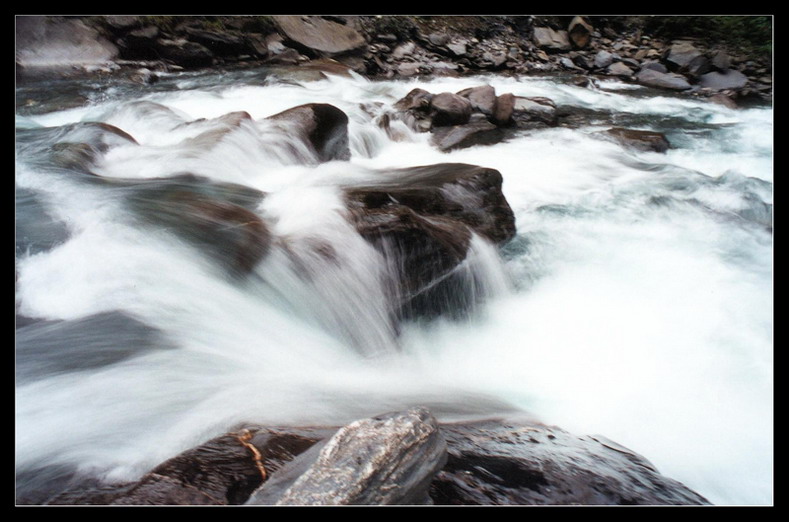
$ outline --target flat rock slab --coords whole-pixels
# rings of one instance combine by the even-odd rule
[[[361,49],[367,44],[363,36],[353,29],[339,23],[316,16],[281,15],[272,17],[276,24],[285,37],[292,43],[303,49],[327,56],[332,56],[347,53]]]

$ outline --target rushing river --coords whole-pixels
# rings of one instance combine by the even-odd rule
[[[699,99],[661,94],[612,80],[588,90],[552,77],[483,77],[374,82],[358,77],[302,82],[249,71],[223,74],[173,74],[148,87],[105,80],[18,85],[16,188],[16,363],[16,463],[20,488],[34,487],[45,469],[76,469],[116,480],[133,480],[163,460],[243,422],[284,425],[337,424],[415,404],[428,404],[440,419],[498,415],[512,407],[577,434],[602,434],[646,456],[663,474],[680,481],[717,504],[771,504],[773,496],[773,282],[772,245],[773,109],[763,107],[734,110]],[[474,279],[481,301],[469,317],[407,323],[396,332],[385,319],[390,302],[379,275],[387,266],[342,217],[338,187],[362,183],[387,169],[457,161],[494,168],[503,174],[503,191],[516,216],[517,236],[500,250],[478,239],[463,267]],[[47,164],[45,153],[77,122],[106,122],[130,134],[140,145],[119,141],[96,159],[91,172],[106,178],[142,180],[186,172],[267,192],[256,211],[269,224],[276,244],[286,244],[312,276],[306,280],[279,247],[274,247],[246,279],[228,278],[195,247],[132,218],[117,191]],[[427,139],[394,122],[395,141],[374,123],[374,116],[418,86],[437,94],[487,83],[501,93],[552,98],[558,106],[588,113],[584,125],[524,131],[503,143],[441,153]],[[351,160],[316,164],[265,117],[310,101],[334,104],[349,116]],[[673,146],[666,154],[627,150],[595,135],[612,125],[664,132]],[[233,111],[246,111],[253,118],[210,142],[193,138]],[[332,263],[309,256],[305,246],[317,238],[333,247],[339,258]]]

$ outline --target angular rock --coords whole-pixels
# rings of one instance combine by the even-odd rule
[[[717,70],[721,72],[725,71],[731,67],[731,59],[729,55],[725,52],[719,50],[713,54],[710,60],[710,64]]]
[[[472,109],[481,112],[487,116],[491,116],[495,113],[497,96],[496,95],[495,88],[489,85],[483,85],[485,86],[473,87],[459,91],[457,94],[466,98],[471,102]]]
[[[567,51],[571,50],[571,45],[567,31],[556,31],[548,27],[535,27],[533,31],[533,41],[537,47],[551,51]]]
[[[350,153],[348,131],[348,117],[343,111],[329,104],[310,103],[288,109],[280,113],[268,117],[267,119],[288,124],[294,135],[298,136],[313,149],[319,162],[326,162],[336,160],[350,160]]]
[[[305,52],[322,56],[333,56],[360,51],[365,46],[366,42],[363,36],[351,27],[317,16],[280,15],[272,17],[277,26],[290,43]]]
[[[692,60],[686,65],[684,70],[685,74],[692,78],[696,78],[712,70],[713,68],[709,60],[705,56],[701,55]]]
[[[651,69],[643,69],[636,74],[637,82],[646,86],[671,90],[683,91],[691,88],[690,84],[685,77],[677,74],[669,73],[664,73]]]
[[[657,152],[664,152],[670,148],[670,144],[664,134],[656,132],[622,128],[612,128],[603,132],[608,136],[624,146],[637,150]]]
[[[669,49],[666,56],[665,61],[668,65],[669,69],[673,71],[683,71],[687,70],[687,66],[696,58],[703,57],[703,53],[689,42],[681,41],[673,44]]]
[[[523,128],[530,128],[536,125],[547,125],[554,126],[557,122],[557,112],[555,103],[550,98],[540,97],[524,97],[516,96],[514,99],[512,118],[516,125]]]
[[[108,41],[96,30],[77,18],[54,16],[15,16],[15,58],[18,66],[25,67],[32,66],[59,67],[75,65],[103,64],[115,59],[119,53],[119,49],[112,43]]]
[[[444,92],[432,96],[430,103],[430,109],[432,122],[432,126],[461,125],[467,123],[471,115],[472,109],[472,104],[468,99],[453,93]]]
[[[589,24],[580,16],[577,16],[573,18],[568,27],[568,36],[575,48],[583,49],[588,46],[594,32],[594,28]]]
[[[654,60],[647,60],[642,62],[640,66],[640,70],[653,70],[662,73],[668,73],[668,69],[663,64],[658,61]]]
[[[406,96],[396,102],[393,106],[396,110],[405,111],[415,109],[428,111],[430,105],[430,101],[433,96],[430,92],[420,88],[415,88],[409,92]]]
[[[490,145],[500,142],[504,136],[504,131],[496,125],[487,121],[479,121],[466,124],[439,128],[434,130],[431,142],[440,150],[444,152],[480,145]]]
[[[594,61],[594,66],[601,69],[605,68],[612,64],[614,60],[613,54],[609,52],[604,50],[600,50],[595,56]]]
[[[530,422],[481,421],[476,423],[442,424],[441,429],[447,441],[449,459],[441,472],[437,474],[430,488],[430,495],[435,505],[707,505],[708,501],[676,480],[663,476],[642,456],[601,436],[576,436],[558,428]]]
[[[622,62],[615,62],[608,66],[605,72],[607,75],[623,77],[629,77],[633,75],[633,70]]]
[[[745,87],[748,82],[748,77],[736,70],[730,69],[724,72],[713,71],[702,75],[699,80],[699,84],[702,88],[706,88],[718,91],[730,89],[739,89]]]
[[[381,505],[416,504],[424,501],[431,481],[446,459],[446,445],[435,419],[424,407],[400,413],[387,414],[354,422],[340,429],[322,449],[316,461],[277,501],[277,505]]]

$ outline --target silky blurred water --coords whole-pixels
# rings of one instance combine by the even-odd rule
[[[277,81],[248,73],[237,75],[171,75],[150,91],[113,85],[86,86],[88,103],[18,112],[16,173],[17,197],[16,301],[20,315],[46,321],[17,327],[16,454],[17,472],[55,465],[71,466],[115,480],[131,480],[173,455],[243,422],[282,424],[340,423],[413,404],[429,404],[441,419],[496,415],[514,407],[579,435],[600,433],[644,455],[663,473],[682,482],[717,504],[772,504],[773,449],[772,108],[733,110],[698,99],[662,95],[612,80],[591,91],[550,77],[483,77],[373,82],[354,75],[311,82]],[[517,236],[500,250],[477,237],[462,269],[474,280],[480,304],[470,317],[406,323],[398,332],[388,320],[391,308],[387,261],[342,219],[341,187],[379,180],[388,169],[458,161],[500,170],[504,193],[516,216]],[[136,223],[122,204],[119,193],[43,165],[36,155],[52,143],[45,129],[96,120],[120,127],[139,143],[117,143],[98,157],[92,171],[105,178],[143,180],[186,172],[267,192],[256,212],[270,224],[275,246],[245,280],[230,279],[191,247]],[[440,153],[427,138],[395,123],[398,141],[377,126],[374,118],[416,86],[436,93],[485,84],[516,95],[549,97],[561,108],[596,111],[606,118],[578,126],[525,131],[500,144]],[[301,103],[331,103],[348,114],[352,160],[321,164],[266,117]],[[674,147],[664,154],[631,151],[596,136],[613,123],[664,132]],[[47,351],[71,349],[68,368],[20,372],[37,345],[36,358],[47,359]],[[147,334],[114,337],[115,323],[78,322],[104,313]],[[130,355],[97,364],[94,353],[120,343]],[[251,117],[232,127],[218,117],[241,110]],[[332,263],[314,253],[317,242],[337,254]],[[57,320],[77,325],[61,344]],[[31,227],[46,229],[39,242],[23,241]]]

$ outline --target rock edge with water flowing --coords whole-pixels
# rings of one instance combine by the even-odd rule
[[[563,72],[581,78],[609,78],[636,83],[662,91],[707,97],[724,104],[772,101],[772,62],[769,54],[748,53],[742,46],[709,41],[702,27],[700,35],[662,29],[672,17],[606,16],[364,16],[358,15],[318,16],[285,16],[127,16],[17,17],[17,75],[35,74],[41,67],[101,74],[120,73],[142,83],[155,83],[158,71],[175,71],[214,67],[281,67],[304,68],[317,78],[323,77],[321,62],[329,74],[354,72],[372,79],[410,78],[420,76],[457,76],[492,72],[509,76]],[[754,30],[743,35],[757,41]],[[694,31],[692,23],[685,31]]]
[[[602,436],[576,436],[561,429],[532,421],[502,419],[440,424],[426,407],[416,407],[352,422],[342,427],[271,427],[248,425],[210,440],[164,462],[133,483],[101,484],[94,479],[72,477],[72,483],[60,485],[61,491],[53,491],[48,505],[424,505],[706,505],[708,501],[682,484],[663,475],[646,458]]]

